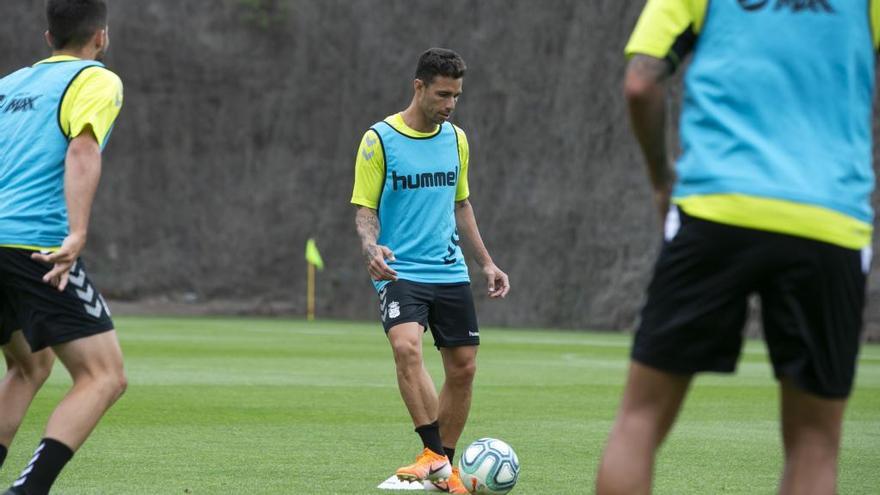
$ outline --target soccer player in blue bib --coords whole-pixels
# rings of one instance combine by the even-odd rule
[[[380,315],[395,358],[399,388],[424,447],[414,464],[400,468],[396,474],[401,480],[428,481],[451,493],[467,493],[452,466],[455,448],[469,413],[479,333],[467,268],[461,250],[462,241],[471,251],[488,283],[489,297],[504,298],[509,290],[508,277],[493,262],[481,238],[470,203],[467,176],[470,153],[464,131],[448,122],[459,98],[466,67],[460,56],[448,49],[432,48],[421,54],[413,84],[415,96],[407,109],[373,125],[364,135],[357,155],[354,191],[351,201],[357,208],[356,223],[371,278],[378,293]],[[443,359],[446,380],[438,396],[422,360],[422,335],[429,327]]]
[[[764,334],[774,373],[779,382],[785,466],[779,489],[782,494],[835,494],[842,419],[855,374],[872,237],[872,104],[875,80],[875,51],[880,35],[880,0],[649,0],[625,51],[630,58],[625,84],[632,124],[646,160],[658,210],[665,221],[665,238],[633,345],[631,366],[620,410],[601,463],[597,484],[599,494],[649,494],[655,454],[674,421],[695,372],[734,372],[741,349],[749,295],[757,294],[761,301]],[[694,54],[686,73],[680,131],[682,152],[673,171],[669,168],[665,129],[666,81],[690,51]]]
[[[49,28],[45,36],[54,51],[51,57],[0,79],[0,341],[8,369],[0,384],[0,466],[32,399],[49,374],[56,355],[72,376],[73,386],[50,416],[43,438],[30,461],[6,493],[10,495],[46,495],[59,473],[125,388],[122,355],[106,303],[88,277],[79,256],[86,243],[90,211],[101,172],[101,154],[122,104],[122,83],[99,61],[108,48],[107,9],[104,0],[48,0],[46,7]]]

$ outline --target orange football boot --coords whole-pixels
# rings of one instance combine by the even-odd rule
[[[459,494],[466,495],[470,493],[464,485],[461,479],[459,469],[457,466],[452,469],[452,473],[448,480],[447,485],[447,492],[453,494]]]
[[[396,472],[398,479],[402,481],[419,482],[426,480],[431,481],[447,481],[453,472],[447,456],[435,453],[426,447],[413,464],[399,468]]]
[[[452,467],[452,473],[447,481],[438,481],[434,482],[430,481],[424,481],[423,484],[426,491],[433,492],[440,492],[464,495],[468,495],[470,492],[465,487],[460,477],[459,467]]]

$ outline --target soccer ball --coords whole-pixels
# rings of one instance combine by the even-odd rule
[[[500,440],[489,438],[483,438],[474,442],[464,451],[459,461],[459,468],[462,481],[465,486],[472,494],[483,495],[503,495],[511,491],[517,482],[520,467],[518,457],[512,448],[506,443]]]

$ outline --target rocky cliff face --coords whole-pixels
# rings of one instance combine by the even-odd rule
[[[156,0],[112,3],[110,67],[125,80],[126,104],[109,146],[87,254],[92,273],[107,296],[119,299],[203,302],[224,301],[219,308],[303,313],[305,302],[304,242],[314,236],[328,265],[318,281],[318,312],[324,316],[373,319],[376,299],[363,268],[350,204],[354,156],[361,135],[372,123],[406,106],[417,55],[428,46],[445,46],[461,52],[470,68],[455,120],[468,134],[472,149],[471,174],[472,200],[483,235],[498,264],[510,273],[514,289],[506,302],[488,302],[480,275],[472,270],[482,321],[490,324],[615,329],[633,326],[659,243],[659,232],[638,150],[629,130],[620,88],[624,67],[622,49],[644,2],[620,0],[567,1],[287,0],[220,0],[213,2]],[[5,73],[44,56],[42,0],[19,0],[0,4],[7,28],[0,31],[0,69]],[[870,291],[869,327],[880,328],[878,292]]]

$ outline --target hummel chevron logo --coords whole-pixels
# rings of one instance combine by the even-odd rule
[[[94,294],[94,290],[91,285],[87,285],[85,290],[76,289],[76,292],[79,298],[86,302],[92,302]]]
[[[79,269],[78,263],[74,265],[69,274],[68,280],[77,287],[82,288],[84,284],[85,280],[85,275],[84,271]]]
[[[78,263],[76,263],[69,274],[68,280],[75,288],[75,292],[78,298],[84,302],[83,307],[87,314],[95,318],[99,318],[106,309],[109,316],[109,311],[102,297],[97,293],[92,285],[86,283],[86,276],[85,271],[80,268]]]
[[[379,291],[380,303],[379,307],[380,311],[380,317],[383,323],[384,323],[386,319],[387,291],[387,287],[384,287]]]
[[[362,150],[362,155],[365,160],[371,160],[375,154],[375,150],[371,149],[377,144],[377,140],[369,133],[365,137],[364,142],[366,146]]]
[[[101,317],[100,316],[103,311],[103,306],[100,300],[96,300],[94,305],[84,304],[84,308],[87,313],[95,318]]]
[[[108,305],[104,299],[103,296],[99,295],[98,297],[102,305],[104,310],[107,314],[108,316],[112,316],[112,314]]]

